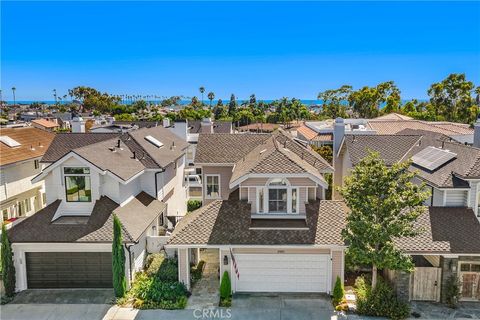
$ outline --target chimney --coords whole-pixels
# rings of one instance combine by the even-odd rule
[[[201,122],[201,133],[213,133],[213,124],[211,118],[203,118]]]
[[[166,117],[163,119],[163,127],[166,128],[170,127],[171,126],[170,122],[170,118]]]
[[[342,118],[336,118],[335,121],[333,131],[333,149],[334,155],[336,155],[339,149],[344,137],[345,133],[345,126],[344,119]]]
[[[474,137],[473,146],[479,148],[480,148],[480,114],[479,114],[476,121],[474,125]]]
[[[72,125],[71,130],[72,128],[72,133],[85,133],[85,121],[80,117],[74,117],[72,121]]]

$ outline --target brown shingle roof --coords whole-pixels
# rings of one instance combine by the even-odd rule
[[[213,245],[293,245],[297,244],[314,245],[336,245],[343,246],[344,244],[341,238],[341,230],[344,226],[347,209],[341,201],[320,201],[307,205],[306,220],[306,230],[267,230],[251,229],[251,218],[250,205],[244,201],[230,200],[217,200],[189,214],[179,222],[167,244],[171,245],[190,244]]]
[[[413,237],[406,237],[396,241],[396,244],[402,249],[410,253],[425,253],[438,252],[458,254],[476,254],[480,253],[480,221],[476,218],[472,209],[459,207],[428,207],[422,215],[418,219],[415,226],[424,230],[420,235]]]
[[[195,155],[195,163],[225,163],[234,164],[260,144],[267,140],[271,136],[268,134],[200,134]]]
[[[367,157],[369,151],[374,151],[378,152],[387,165],[392,165],[395,163],[408,160],[407,156],[412,148],[419,143],[421,136],[419,135],[346,135],[344,142],[353,165],[358,164],[366,155]]]
[[[164,203],[160,202],[144,192],[143,191],[123,207],[121,207],[115,202],[105,196],[96,201],[94,207],[90,216],[73,217],[75,219],[63,219],[72,217],[65,216],[59,218],[52,222],[52,220],[62,200],[57,200],[35,214],[21,222],[9,230],[9,238],[11,242],[103,242],[111,243],[113,239],[113,217],[112,213],[116,214],[122,223],[122,237],[124,242],[132,242],[137,241],[147,228],[158,216],[166,207]]]
[[[43,156],[49,147],[56,134],[35,128],[28,127],[26,128],[0,128],[0,136],[7,136],[17,141],[22,146],[14,147],[10,147],[5,144],[0,142],[0,166],[1,166],[25,160]]]
[[[247,174],[296,174],[309,173],[316,177],[320,180],[324,181],[323,177],[317,169],[312,166],[307,162],[302,160],[299,156],[279,143],[274,135],[264,143],[258,146],[243,158],[243,159],[236,163],[230,182],[231,183],[236,180]]]
[[[70,152],[74,152],[103,170],[107,170],[111,172],[124,180],[131,178],[132,176],[146,168],[164,168],[183,155],[187,146],[187,142],[183,140],[169,130],[159,126],[156,127],[144,128],[122,134],[118,133],[95,133],[59,134],[53,141],[51,146],[45,154],[41,161],[49,162],[53,162],[57,161]],[[164,144],[162,148],[158,148],[144,138],[148,135],[154,137]],[[116,147],[120,139],[120,149]],[[132,157],[135,151],[135,159]],[[115,147],[114,151],[110,149]]]

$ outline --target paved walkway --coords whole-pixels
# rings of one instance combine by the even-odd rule
[[[187,309],[204,309],[218,306],[219,300],[219,280],[218,276],[219,262],[219,253],[217,249],[207,249],[200,252],[200,260],[204,260],[206,264],[205,265],[202,277],[192,288],[192,294],[189,299],[187,305]]]
[[[480,302],[460,302],[457,309],[451,309],[444,305],[438,303],[422,302],[411,302],[412,311],[420,314],[421,319],[480,319]]]

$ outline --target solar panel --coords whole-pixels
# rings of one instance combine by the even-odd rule
[[[435,170],[439,167],[451,160],[456,158],[457,154],[449,151],[431,146],[429,146],[412,156],[413,163],[426,169],[431,171]]]

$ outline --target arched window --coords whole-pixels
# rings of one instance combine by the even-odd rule
[[[298,213],[298,191],[296,187],[292,187],[287,178],[272,178],[267,181],[265,187],[257,188],[257,212],[260,213],[281,214],[294,213]]]

